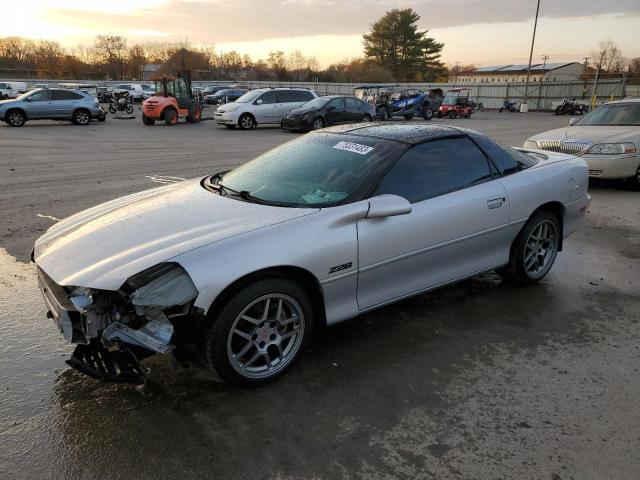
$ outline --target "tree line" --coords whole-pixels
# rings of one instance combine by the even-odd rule
[[[440,54],[444,45],[427,36],[427,31],[418,29],[419,15],[411,9],[392,9],[371,26],[369,31],[363,35],[364,52],[362,57],[344,60],[321,70],[317,59],[296,49],[289,52],[271,51],[266,58],[256,59],[236,51],[218,52],[213,45],[194,46],[188,41],[132,43],[124,36],[112,35],[96,35],[91,45],[68,48],[53,40],[33,40],[20,37],[0,37],[0,74],[4,76],[36,78],[110,80],[138,80],[142,78],[143,69],[146,64],[163,64],[177,52],[188,50],[193,79],[311,81],[345,82],[432,81],[446,77],[447,69],[440,61]]]

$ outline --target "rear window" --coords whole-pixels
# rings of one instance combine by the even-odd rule
[[[530,167],[537,163],[537,159],[523,152],[517,150],[510,146],[495,143],[488,138],[481,135],[472,135],[472,138],[490,158],[495,166],[502,175],[508,175]]]
[[[276,90],[277,103],[293,103],[306,102],[314,98],[313,94],[309,91],[303,90]]]

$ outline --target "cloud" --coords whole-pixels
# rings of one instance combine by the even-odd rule
[[[137,1],[135,10],[113,14],[102,11],[98,14],[84,10],[61,8],[50,9],[48,16],[58,22],[70,25],[89,25],[99,33],[110,31],[156,30],[164,32],[166,36],[188,38],[196,42],[204,41],[217,43],[251,41],[276,38],[330,34],[335,35],[348,35],[359,34],[368,29],[369,25],[391,8],[407,8],[407,0],[355,0],[345,1],[291,0],[164,0],[149,8],[146,1]],[[533,18],[536,4],[530,0],[414,0],[409,4],[421,15],[420,28],[440,28],[473,24],[494,24],[506,22],[519,22]],[[541,18],[589,18],[602,15],[640,15],[640,2],[636,0],[621,0],[604,2],[600,0],[564,0],[560,1],[542,1]]]

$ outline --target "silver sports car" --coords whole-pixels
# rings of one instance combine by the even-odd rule
[[[508,281],[529,285],[542,279],[551,268],[564,239],[580,226],[589,203],[587,166],[581,158],[565,154],[513,148],[497,144],[478,132],[445,126],[361,124],[322,130],[282,145],[233,170],[130,195],[90,209],[58,222],[36,242],[33,255],[49,315],[67,340],[78,345],[68,363],[84,373],[104,380],[142,382],[145,376],[138,360],[154,353],[198,352],[226,382],[244,386],[263,384],[279,377],[292,365],[309,340],[315,327],[334,324],[386,304],[494,269]]]

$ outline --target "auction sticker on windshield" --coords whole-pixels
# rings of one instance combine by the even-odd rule
[[[369,146],[345,141],[341,141],[332,148],[351,152],[363,155],[365,155],[374,150],[374,147]]]

